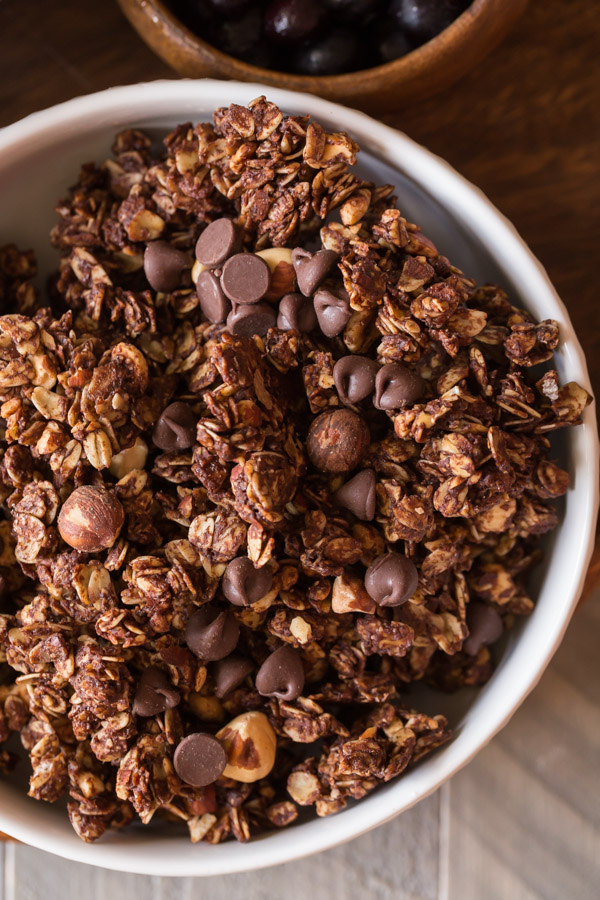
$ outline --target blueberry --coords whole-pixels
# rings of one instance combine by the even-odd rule
[[[250,5],[249,0],[208,0],[208,4],[204,3],[203,6],[207,5],[213,9],[216,14],[225,18],[231,18],[245,12]]]
[[[245,62],[263,68],[276,68],[275,61],[271,48],[264,39],[262,39],[242,54],[240,54],[240,58]]]
[[[236,57],[245,57],[249,54],[253,53],[258,46],[261,38],[262,26],[260,11],[255,8],[250,10],[242,17],[223,22],[217,33],[216,44],[225,52]]]
[[[382,28],[376,46],[380,63],[386,63],[402,57],[411,51],[412,47],[407,37],[402,31],[390,27],[384,30]]]
[[[358,23],[364,23],[375,18],[381,5],[380,0],[326,0],[326,5],[333,15],[344,21]]]
[[[169,6],[176,17],[193,32],[201,37],[210,41],[214,35],[215,21],[213,10],[202,0],[191,0],[171,0]]]
[[[391,0],[390,11],[400,27],[413,39],[422,43],[429,40],[450,25],[470,4],[470,0]]]
[[[295,68],[299,73],[309,75],[321,75],[336,74],[351,70],[356,62],[358,47],[358,40],[351,31],[338,29],[315,42],[307,45],[297,53]]]
[[[323,17],[323,6],[316,0],[272,0],[265,11],[265,32],[268,38],[276,43],[285,44],[292,44],[300,42],[310,37],[317,29]]]

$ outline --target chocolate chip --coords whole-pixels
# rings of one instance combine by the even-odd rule
[[[379,371],[375,381],[375,395],[374,404],[378,409],[387,410],[400,409],[416,401],[422,395],[424,388],[423,379],[416,373],[396,363],[385,364]]]
[[[191,617],[185,630],[185,640],[190,650],[201,659],[205,661],[219,660],[229,655],[235,648],[239,638],[240,630],[237,620],[231,611],[225,611],[221,612],[213,607],[205,606],[195,612]]]
[[[214,221],[207,226],[198,239],[195,250],[196,257],[200,263],[210,268],[220,265],[230,256],[241,249],[241,233],[230,218],[221,218]]]
[[[191,268],[191,261],[186,253],[172,246],[168,242],[156,240],[147,244],[144,254],[144,271],[149,284],[154,290],[162,292],[170,292],[175,290],[180,286],[182,273],[186,269]]]
[[[252,672],[254,665],[252,661],[242,657],[232,655],[219,661],[214,664],[213,673],[215,688],[215,695],[220,699],[225,697],[243,683],[246,677]]]
[[[293,648],[289,646],[282,646],[270,654],[257,673],[255,681],[256,690],[263,696],[272,696],[289,701],[294,700],[301,695],[304,685],[304,671],[300,654]]]
[[[312,253],[302,248],[295,248],[292,252],[292,261],[296,274],[299,290],[307,297],[311,296],[323,282],[339,258],[336,252],[323,249]]]
[[[178,705],[180,701],[180,694],[172,688],[168,678],[164,672],[155,666],[151,666],[143,672],[138,683],[133,705],[133,712],[142,717],[153,716]]]
[[[351,471],[358,465],[369,447],[370,435],[366,423],[355,413],[346,409],[337,409],[323,412],[314,420],[309,430],[306,443],[307,453],[314,466],[321,471],[338,473]]]
[[[215,782],[223,772],[227,764],[227,755],[224,748],[217,738],[207,733],[195,733],[185,737],[178,745],[173,756],[173,765],[178,776],[186,783],[195,787],[204,787]]]
[[[276,323],[276,317],[274,309],[268,303],[260,303],[252,305],[236,305],[227,318],[227,329],[233,334],[249,338],[255,335],[264,336],[270,328],[274,327]]]
[[[314,308],[320,328],[324,335],[331,338],[341,333],[345,327],[351,316],[351,311],[348,296],[342,293],[336,294],[329,290],[322,289],[316,292],[314,299]]]
[[[469,656],[476,656],[483,645],[492,644],[499,639],[503,632],[503,621],[497,610],[481,602],[472,601],[467,605],[466,623],[470,633],[463,644],[463,649]]]
[[[241,556],[231,561],[227,566],[222,578],[221,587],[224,595],[232,603],[239,606],[247,606],[259,600],[270,591],[273,580],[271,570],[267,567],[255,568],[248,556]]]
[[[176,401],[168,406],[161,414],[154,428],[152,436],[153,443],[162,450],[169,452],[187,449],[194,445],[196,438],[196,428],[198,417],[187,403]]]
[[[374,391],[375,380],[379,367],[376,361],[357,355],[349,355],[343,357],[335,363],[333,371],[334,382],[340,399],[344,404],[356,404],[370,395]]]
[[[217,324],[224,322],[232,308],[229,300],[225,296],[221,287],[220,281],[212,271],[206,269],[199,274],[196,284],[196,289],[201,310],[207,320],[212,323]]]
[[[401,605],[413,595],[418,585],[418,574],[414,563],[406,557],[394,552],[389,552],[376,558],[365,574],[365,588],[374,601],[381,607],[392,607]]]
[[[357,474],[347,482],[335,493],[334,497],[337,503],[351,512],[359,519],[363,521],[372,521],[375,515],[376,501],[376,483],[375,474],[372,469],[365,469]]]
[[[283,330],[296,330],[302,333],[308,333],[314,330],[317,326],[317,319],[312,301],[301,294],[294,293],[284,295],[280,301],[277,322],[277,327]]]
[[[269,266],[262,258],[254,254],[246,253],[238,253],[227,260],[223,267],[221,278],[221,287],[229,299],[238,304],[254,304],[263,298],[269,289],[271,277]]]

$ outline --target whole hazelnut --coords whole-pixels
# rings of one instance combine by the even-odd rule
[[[101,486],[81,486],[73,491],[61,508],[58,518],[58,529],[63,540],[76,550],[92,553],[111,547],[114,543],[124,522],[124,513],[122,505],[116,497]]]
[[[364,456],[369,446],[370,438],[368,427],[360,416],[348,409],[337,409],[324,412],[317,416],[310,427],[306,444],[308,455],[314,466],[321,471],[336,473],[348,472],[356,467]]]
[[[251,783],[267,776],[274,765],[276,753],[276,735],[266,715],[258,711],[250,711],[237,716],[219,731],[216,736],[224,746],[227,754],[227,764],[223,772],[224,776],[245,783]]]

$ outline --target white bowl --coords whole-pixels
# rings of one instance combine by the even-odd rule
[[[199,81],[163,81],[110,89],[38,112],[0,132],[0,244],[10,241],[35,249],[43,275],[51,269],[55,258],[47,240],[55,202],[75,180],[81,162],[105,159],[115,131],[131,126],[155,129],[157,135],[184,121],[208,119],[214,108],[234,102],[244,104],[263,93],[291,114],[308,113],[330,128],[347,130],[362,145],[361,169],[377,181],[395,183],[402,208],[435,241],[439,248],[479,281],[496,280],[539,319],[554,318],[560,322],[562,341],[555,359],[561,381],[573,380],[590,389],[584,356],[565,309],[543,269],[511,225],[484,196],[444,162],[403,135],[358,112],[311,96],[249,84],[203,80]],[[346,841],[394,817],[428,795],[467,763],[503,726],[537,682],[560,641],[579,596],[592,550],[598,498],[598,442],[593,405],[586,410],[583,425],[561,436],[559,452],[571,471],[572,485],[561,505],[561,523],[549,540],[546,562],[539,575],[536,610],[510,637],[493,678],[481,691],[452,697],[423,698],[429,709],[448,713],[457,733],[453,741],[410,771],[343,812],[327,819],[314,819],[243,844],[195,845],[166,829],[139,828],[113,833],[91,846],[78,840],[63,810],[27,798],[19,780],[0,780],[0,829],[26,843],[73,860],[124,871],[156,875],[210,875],[248,870],[286,862]]]

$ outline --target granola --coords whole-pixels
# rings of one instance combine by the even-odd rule
[[[51,239],[61,258],[47,297],[35,290],[35,257],[11,245],[0,249],[0,497],[0,743],[17,732],[31,763],[30,796],[50,802],[66,795],[73,829],[86,842],[135,819],[186,823],[192,841],[247,840],[256,833],[293,824],[302,805],[328,816],[388,781],[452,737],[447,721],[406,707],[410,683],[423,680],[444,691],[484,683],[494,671],[490,646],[535,604],[527,592],[527,574],[541,557],[539,538],[558,524],[553,501],[569,489],[569,476],[551,457],[550,432],[579,422],[590,395],[576,383],[561,385],[550,364],[560,336],[556,321],[536,322],[497,286],[476,286],[396,207],[392,189],[365,181],[351,170],[359,148],[348,135],[284,113],[262,97],[248,105],[216,110],[213,123],[183,124],[165,138],[165,153],[156,155],[149,137],[133,129],[117,135],[109,161],[83,166],[77,183],[59,206]],[[15,756],[0,747],[0,771],[10,771]]]

